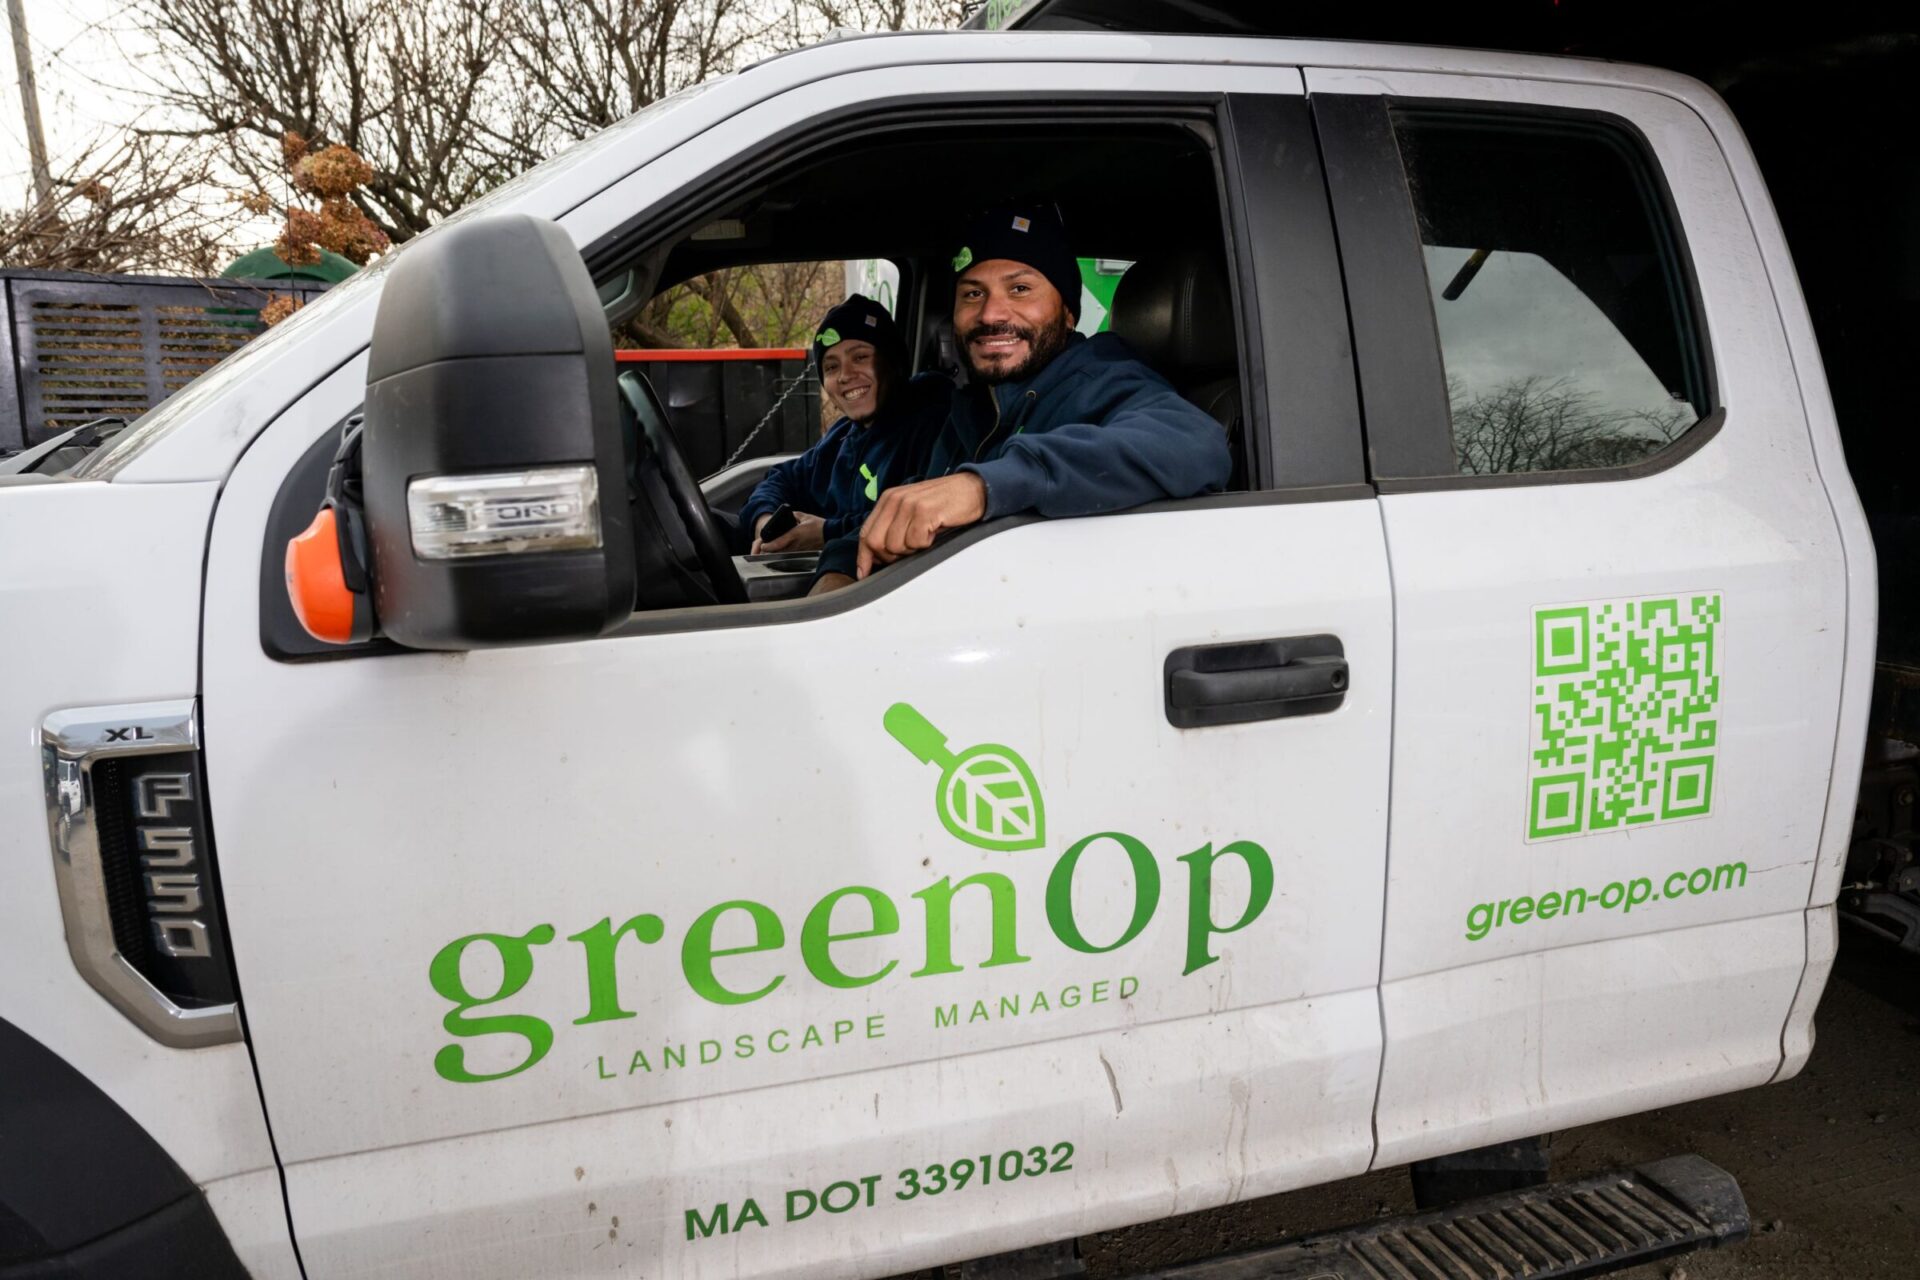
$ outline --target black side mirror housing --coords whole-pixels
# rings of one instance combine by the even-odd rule
[[[571,240],[557,224],[523,214],[460,221],[429,233],[393,263],[378,307],[370,352],[361,461],[375,613],[384,635],[407,648],[457,650],[599,636],[626,622],[634,606],[635,574],[625,457],[611,336],[592,279]]]

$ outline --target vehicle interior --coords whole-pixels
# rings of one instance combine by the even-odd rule
[[[851,119],[845,129],[778,143],[758,167],[733,168],[693,198],[646,212],[588,254],[587,266],[613,333],[673,286],[720,269],[771,263],[890,263],[900,276],[893,309],[909,344],[911,370],[965,380],[951,322],[954,240],[967,217],[1003,202],[1047,201],[1059,208],[1077,256],[1109,274],[1105,326],[1222,427],[1234,456],[1231,490],[1263,486],[1250,444],[1259,431],[1244,398],[1243,299],[1234,270],[1212,108],[1169,104],[1144,109],[1050,102],[1042,116],[1030,105],[952,106],[895,118]],[[759,457],[721,466],[754,425],[690,411],[684,385],[649,379],[645,362],[615,362],[636,573],[635,614],[799,599],[812,586],[818,553],[744,556],[733,517],[765,471],[819,435],[818,420],[777,435]],[[261,644],[276,659],[297,661],[401,650],[382,635],[347,645],[315,639],[296,617],[283,580],[286,544],[314,520],[343,439],[358,417],[316,440],[288,475],[269,513],[261,561]],[[938,545],[876,576],[912,573],[949,552]],[[992,533],[988,524],[953,534],[958,544]],[[687,433],[720,431],[719,441]]]
[[[1206,117],[1054,113],[1043,121],[958,119],[895,125],[843,140],[753,175],[594,272],[615,328],[664,291],[706,273],[755,263],[885,260],[900,273],[894,314],[908,340],[913,373],[936,371],[963,385],[965,372],[950,320],[956,228],[969,214],[1014,199],[1051,202],[1062,213],[1078,255],[1122,270],[1105,323],[1144,360],[1219,422],[1233,444],[1235,489],[1247,487],[1246,441],[1240,385],[1241,356],[1212,129]],[[681,438],[687,428],[639,365],[624,365],[618,378],[628,434],[639,563],[638,611],[798,597],[811,584],[816,554],[740,555],[732,518],[762,475],[789,453],[761,456],[697,481],[684,459],[722,455]],[[729,422],[729,438],[741,438],[747,428]]]

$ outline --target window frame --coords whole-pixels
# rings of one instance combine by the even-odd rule
[[[1222,105],[1222,161],[1228,180],[1229,222],[1237,227],[1240,251],[1232,268],[1239,278],[1242,401],[1249,414],[1248,448],[1249,492],[1284,476],[1289,486],[1365,485],[1368,472],[1340,252],[1327,194],[1329,176],[1317,141],[1310,98],[1291,95],[1230,94]]]
[[[989,91],[868,100],[801,120],[626,221],[582,250],[595,278],[715,216],[735,199],[810,154],[921,125],[947,130],[961,125],[1198,124],[1212,131],[1222,241],[1234,300],[1250,494],[1365,483],[1364,460],[1357,455],[1360,422],[1357,402],[1343,415],[1336,408],[1352,384],[1350,345],[1344,341],[1345,318],[1337,304],[1339,259],[1306,95],[1145,91],[1076,91],[1049,94],[1040,106],[1025,94]],[[1265,196],[1255,159],[1283,140],[1301,168],[1293,200],[1248,200],[1249,185]],[[928,292],[933,283],[916,261],[911,301],[903,279],[902,299],[920,320],[937,301]],[[1312,405],[1323,425],[1314,435],[1286,440],[1280,423]],[[1310,271],[1315,288],[1300,291],[1263,244]],[[1324,358],[1307,359],[1308,335],[1336,335]],[[1276,327],[1293,340],[1276,348],[1262,342],[1263,327]],[[1276,475],[1275,463],[1283,458],[1297,464]],[[1268,363],[1289,376],[1269,379]],[[905,271],[909,255],[895,255]]]
[[[1407,493],[1620,481],[1656,474],[1677,465],[1711,441],[1725,421],[1711,337],[1693,259],[1669,182],[1647,137],[1628,117],[1611,112],[1482,99],[1317,92],[1310,98],[1328,173],[1328,186],[1345,274],[1371,483],[1381,495]],[[1574,122],[1608,129],[1643,171],[1657,235],[1680,280],[1693,349],[1683,354],[1699,374],[1707,409],[1667,446],[1631,463],[1613,467],[1483,474],[1461,474],[1455,454],[1443,353],[1407,170],[1392,119],[1393,111],[1446,113],[1453,116]]]
[[[1246,490],[1146,503],[1125,515],[1373,499],[1359,445],[1360,420],[1333,224],[1313,134],[1310,103],[1305,94],[1145,90],[1051,92],[1038,105],[1030,94],[990,91],[868,99],[799,119],[644,207],[581,249],[596,282],[709,219],[772,174],[818,151],[918,125],[1112,123],[1199,123],[1211,130],[1216,172],[1215,200],[1234,304],[1249,479]],[[601,639],[800,623],[861,609],[988,537],[1041,520],[1027,514],[972,526],[866,579],[822,597],[640,611]],[[343,660],[412,652],[380,637],[360,645],[334,646],[311,640],[297,624],[278,584],[280,552],[317,506],[335,436],[318,439],[283,480],[265,530],[262,569],[261,644],[270,659],[288,662]],[[1285,139],[1304,166],[1294,199],[1250,203],[1242,174],[1249,151]],[[910,256],[888,250],[903,269],[902,307],[924,315],[932,282]],[[1323,414],[1319,430],[1291,451],[1275,446],[1298,405]],[[1277,256],[1297,248],[1316,288],[1275,293],[1275,282],[1291,280]],[[1269,351],[1262,324],[1281,337],[1332,333],[1319,358],[1305,344]],[[1300,462],[1299,480],[1275,485],[1272,466],[1291,457]],[[1268,377],[1267,361],[1289,377]]]

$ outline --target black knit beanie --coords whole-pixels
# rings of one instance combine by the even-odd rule
[[[819,375],[826,350],[842,341],[859,340],[871,343],[894,374],[901,374],[909,367],[905,345],[889,312],[879,303],[856,293],[828,311],[820,323],[810,347],[815,373]]]
[[[974,217],[963,229],[952,264],[956,275],[963,275],[969,264],[999,259],[1021,262],[1035,269],[1057,289],[1068,311],[1077,317],[1081,307],[1081,277],[1078,262],[1069,246],[1064,224],[1050,205],[1003,206]]]

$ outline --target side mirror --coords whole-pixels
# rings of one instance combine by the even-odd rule
[[[596,636],[625,623],[633,608],[636,577],[612,339],[592,280],[570,239],[555,223],[524,215],[503,215],[456,223],[407,248],[390,269],[373,327],[359,471],[374,619],[385,636],[408,648],[453,650]]]

